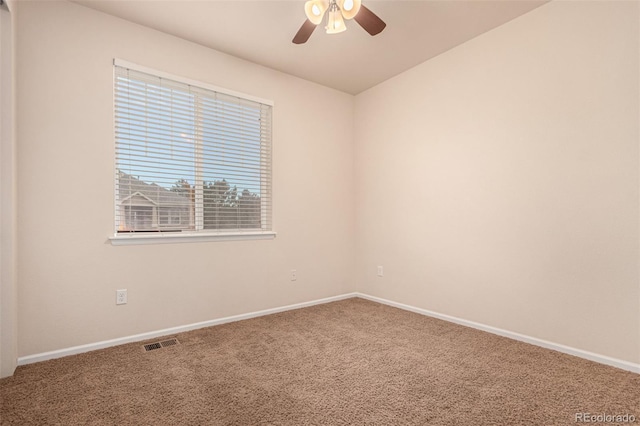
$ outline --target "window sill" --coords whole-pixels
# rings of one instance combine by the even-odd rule
[[[255,231],[253,232],[241,232],[221,234],[198,233],[160,234],[141,234],[133,233],[119,234],[109,238],[112,245],[134,245],[157,244],[189,243],[200,242],[225,241],[260,240],[275,239],[276,233],[272,231]]]

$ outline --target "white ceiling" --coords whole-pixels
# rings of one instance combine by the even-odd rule
[[[370,36],[354,21],[347,21],[347,31],[336,35],[327,35],[319,25],[306,44],[295,45],[290,41],[305,20],[304,0],[273,1],[267,0],[199,0],[74,0],[83,5],[241,58],[352,94],[356,94],[458,45],[544,4],[548,0],[443,0],[439,1],[363,0],[364,4],[388,24],[385,30],[375,37]]]

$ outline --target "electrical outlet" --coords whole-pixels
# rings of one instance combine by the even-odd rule
[[[377,266],[377,276],[379,277],[383,277],[384,273],[383,275],[383,266]]]
[[[119,289],[121,290],[116,290],[116,305],[126,304],[127,302],[127,290],[125,289]]]
[[[297,279],[297,270],[292,268],[290,277],[291,281],[296,281]]]

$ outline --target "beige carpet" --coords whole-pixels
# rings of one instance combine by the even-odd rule
[[[20,367],[12,378],[0,380],[0,416],[2,425],[559,425],[575,425],[575,413],[634,415],[640,424],[640,375],[628,372],[360,299],[346,300],[175,335],[181,344],[147,352],[137,343]]]

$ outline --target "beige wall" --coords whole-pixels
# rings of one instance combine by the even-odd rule
[[[351,290],[353,279],[354,228],[353,177],[353,97],[70,3],[68,2],[22,2],[18,24],[19,250],[19,355],[22,356],[301,302],[341,294]],[[274,230],[278,232],[276,240],[128,246],[111,246],[107,241],[114,228],[114,159],[112,58],[116,58],[274,101]],[[115,306],[115,289],[128,288],[128,305]],[[322,121],[333,125],[315,133],[318,111],[322,111]],[[289,281],[289,270],[297,269],[297,282]]]
[[[17,208],[16,173],[15,100],[15,57],[17,2],[9,0],[0,9],[0,192],[1,196],[0,201],[0,377],[12,375],[17,365],[18,342],[17,335],[17,263],[16,212]]]
[[[552,2],[462,45],[357,96],[355,114],[357,221],[356,246],[358,291],[630,362],[640,362],[639,211],[639,89],[638,2]],[[376,278],[376,265],[384,266],[385,277]]]
[[[23,356],[356,291],[636,363],[640,362],[639,206],[638,3],[552,2],[355,97],[300,80],[68,2],[22,2],[18,24],[18,132],[19,356]],[[106,240],[113,231],[113,174],[112,61],[115,57],[274,101],[274,214],[276,240],[113,247]],[[116,307],[114,289],[128,288],[129,304]],[[328,125],[317,132],[317,111]],[[385,278],[375,277],[377,264],[385,266]],[[298,281],[289,281],[289,269],[298,269]]]

